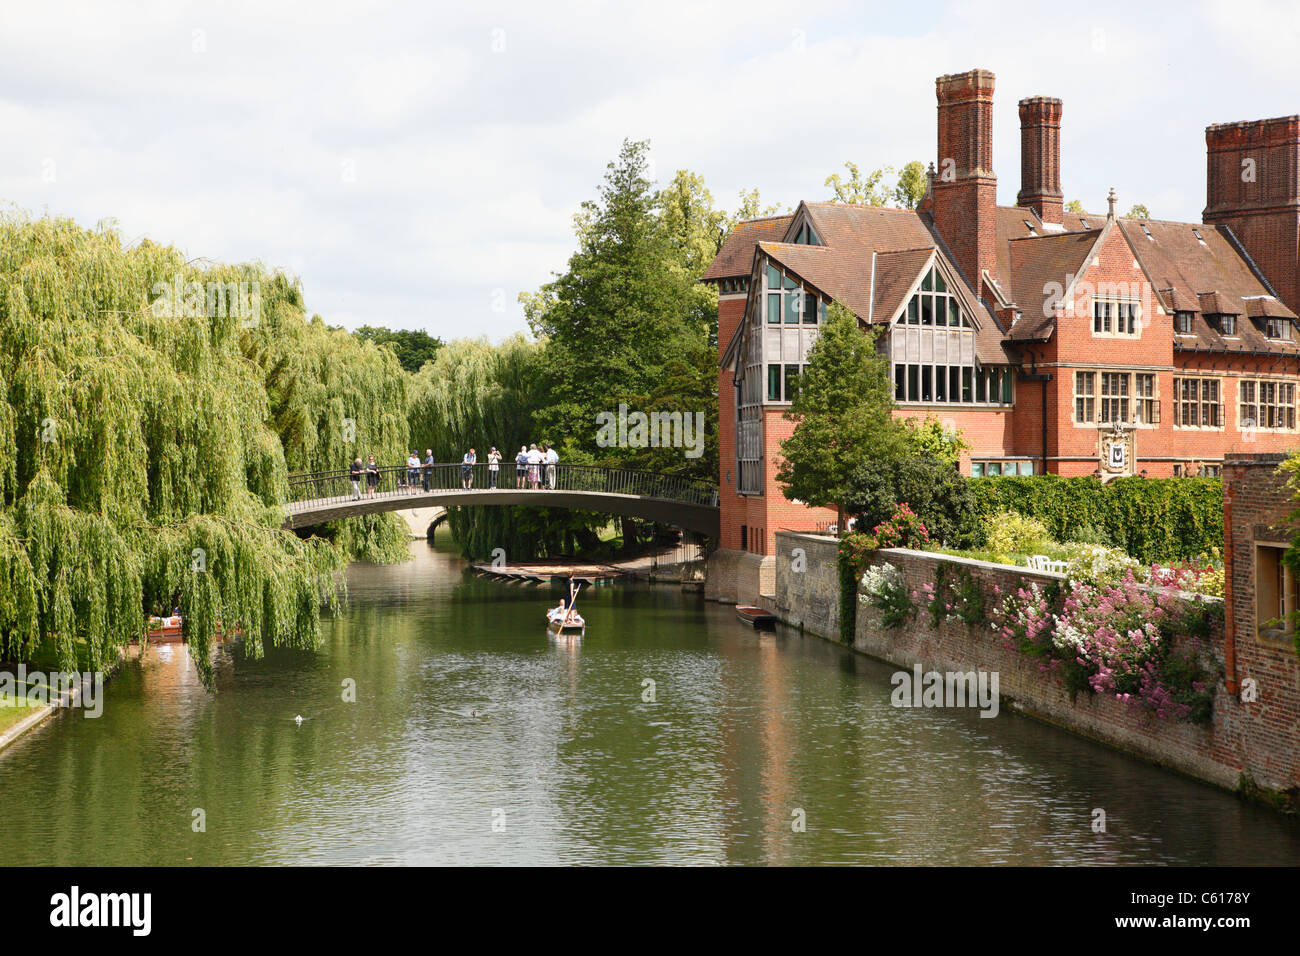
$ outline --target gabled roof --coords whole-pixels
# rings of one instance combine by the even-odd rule
[[[739,222],[724,242],[717,255],[701,278],[701,282],[749,276],[753,263],[754,249],[757,243],[764,240],[778,240],[783,238],[793,219],[793,215],[780,215]]]
[[[1178,336],[1175,341],[1178,348],[1228,352],[1250,351],[1296,354],[1298,346],[1285,340],[1270,339],[1251,320],[1269,317],[1296,319],[1295,314],[1275,297],[1234,242],[1226,227],[1197,223],[1150,220],[1119,219],[1118,224],[1147,274],[1155,278],[1163,305],[1178,311],[1193,311],[1192,336]],[[1238,315],[1234,336],[1226,339],[1203,317],[1218,314]]]
[[[1011,294],[1021,314],[1008,333],[1008,338],[1013,341],[1028,341],[1048,338],[1054,329],[1054,308],[1049,307],[1050,290],[1057,289],[1059,294],[1064,292],[1071,278],[1079,276],[1088,257],[1101,240],[1103,230],[1057,233],[1013,240],[1008,243],[1011,275]]]

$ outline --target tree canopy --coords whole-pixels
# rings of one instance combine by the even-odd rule
[[[327,537],[302,538],[281,529],[290,468],[337,468],[352,454],[345,433],[386,455],[405,446],[404,383],[394,356],[303,317],[301,293],[294,280],[256,265],[211,265],[149,241],[127,248],[111,225],[88,231],[68,219],[0,216],[0,442],[15,451],[0,463],[0,657],[27,659],[42,653],[64,668],[104,669],[128,641],[141,636],[146,613],[169,611],[178,597],[200,675],[211,685],[209,645],[217,630],[242,631],[246,648],[256,657],[266,643],[306,647],[317,642],[320,609],[341,597],[336,575],[349,553]],[[351,543],[359,549],[388,548],[394,539],[380,535]]]
[[[840,515],[839,528],[845,527],[842,518],[846,499],[853,488],[853,475],[860,464],[870,459],[886,461],[901,455],[908,443],[906,428],[892,416],[893,400],[887,359],[876,347],[878,328],[862,330],[855,314],[838,303],[833,304],[810,352],[793,401],[785,417],[796,424],[792,435],[781,443],[777,478],[786,497],[816,506],[833,506]]]
[[[886,206],[891,203],[900,208],[915,209],[924,196],[928,185],[925,168],[921,162],[916,160],[905,163],[891,187],[886,178],[896,172],[892,166],[886,166],[864,173],[857,164],[850,161],[845,162],[846,178],[835,172],[826,178],[825,184],[832,192],[832,200],[836,202],[870,206]]]
[[[427,362],[432,361],[443,344],[441,339],[431,336],[424,330],[391,329],[366,325],[356,329],[354,334],[361,339],[374,342],[379,345],[390,347],[401,365],[407,372],[416,373]]]

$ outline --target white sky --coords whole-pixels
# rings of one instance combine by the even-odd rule
[[[444,338],[484,334],[496,339],[526,327],[516,299],[562,269],[572,249],[571,216],[596,187],[624,137],[652,140],[654,171],[663,182],[681,167],[702,173],[717,202],[734,208],[739,190],[757,186],[767,203],[827,198],[824,179],[850,158],[867,168],[934,158],[936,75],[981,67],[996,73],[994,154],[1001,203],[1013,204],[1019,177],[1017,100],[1033,94],[1063,98],[1062,168],[1065,195],[1101,212],[1113,184],[1123,211],[1140,200],[1159,218],[1199,220],[1205,197],[1204,126],[1300,112],[1300,3],[1256,0],[1170,4],[1151,10],[1134,3],[869,3],[834,0],[482,2],[145,2],[0,0],[0,201],[34,213],[68,215],[87,225],[115,217],[128,241],[146,235],[195,255],[230,261],[260,260],[302,276],[309,309],[334,324],[424,328]]]

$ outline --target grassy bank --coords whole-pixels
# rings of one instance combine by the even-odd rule
[[[0,694],[0,735],[33,713],[39,708],[28,704],[25,699],[12,697],[4,694]]]

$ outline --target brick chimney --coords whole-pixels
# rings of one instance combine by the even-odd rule
[[[995,76],[986,70],[972,70],[965,73],[941,76],[936,81],[938,108],[938,165],[933,184],[933,214],[935,227],[953,254],[962,273],[976,293],[982,295],[981,269],[996,275],[996,178],[992,170],[992,109]]]
[[[1062,111],[1062,100],[1054,98],[1038,96],[1020,100],[1019,107],[1021,126],[1021,186],[1017,198],[1017,205],[1033,209],[1044,223],[1063,224],[1063,196],[1060,183],[1060,122]]]
[[[1207,156],[1207,205],[1202,216],[1205,223],[1228,226],[1283,302],[1294,311],[1300,312],[1300,115],[1272,119],[1216,125],[1206,128]]]

